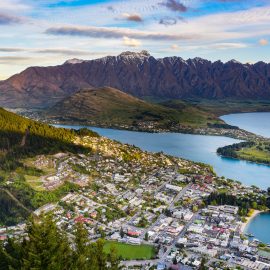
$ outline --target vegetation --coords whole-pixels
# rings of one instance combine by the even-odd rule
[[[42,217],[42,219],[30,219],[27,230],[27,237],[26,237],[20,241],[12,239],[8,239],[6,243],[0,243],[0,269],[20,269],[29,270],[27,269],[45,270],[49,269],[58,270],[72,269],[77,270],[110,270],[108,269],[115,270],[121,269],[119,265],[120,261],[118,256],[113,248],[104,252],[104,240],[99,240],[95,243],[89,243],[88,237],[88,233],[81,224],[76,224],[75,235],[72,242],[66,233],[58,228],[51,217]]]
[[[211,113],[217,116],[233,113],[256,112],[270,111],[270,101],[268,100],[254,100],[245,99],[247,100],[241,99],[242,100],[232,99],[221,99],[217,100],[201,99],[189,99],[184,101],[191,105],[192,105],[209,113]]]
[[[104,252],[108,254],[113,247],[116,251],[118,256],[119,256],[123,259],[131,260],[142,259],[151,259],[155,257],[156,253],[155,249],[153,246],[147,245],[133,245],[122,243],[115,242],[111,241],[106,241],[104,247]]]
[[[201,126],[206,127],[208,123],[213,124],[224,124],[224,122],[213,115],[200,109],[181,101],[173,101],[165,103],[157,104],[152,103],[141,100],[115,89],[107,87],[97,89],[86,89],[78,92],[72,96],[57,104],[45,114],[45,119],[56,119],[62,122],[88,124],[112,127],[133,127],[138,129],[142,128],[142,123],[154,122],[156,127],[166,129],[181,123],[182,126],[197,127]]]
[[[250,209],[266,210],[266,209],[270,208],[270,197],[260,197],[260,199],[258,199],[256,195],[252,196],[235,196],[228,193],[222,192],[223,193],[212,192],[205,201],[206,206],[207,205],[225,205],[223,204],[238,206],[239,208],[239,215],[243,216],[247,216],[250,215]]]
[[[81,152],[91,150],[89,149],[85,149],[74,144],[73,141],[76,135],[77,135],[75,130],[60,129],[31,120],[6,111],[0,108],[0,169],[7,171],[11,171],[22,166],[18,160],[26,157],[30,157],[41,153],[46,154],[55,153],[60,151]]]
[[[211,125],[215,126],[216,125],[225,125],[225,123],[217,117],[216,117],[214,113],[205,111],[204,109],[194,105],[182,100],[172,100],[168,101],[165,101],[160,103],[162,106],[170,108],[178,112],[178,120],[182,126],[189,126],[195,128],[205,128]]]
[[[29,184],[30,180],[34,180],[39,176],[43,174],[42,170],[38,170],[22,163],[21,161],[35,156],[39,154],[53,154],[61,152],[85,153],[91,151],[91,149],[76,145],[73,142],[76,136],[98,136],[96,133],[84,130],[79,131],[55,128],[45,124],[36,122],[6,111],[0,108],[0,190],[1,194],[0,213],[0,224],[7,225],[12,225],[21,221],[29,215],[29,212],[40,206],[49,202],[57,201],[62,196],[68,192],[77,188],[74,184],[66,183],[54,191],[43,191],[38,188],[38,182]]]
[[[220,148],[217,149],[217,153],[225,157],[237,158],[246,160],[254,162],[263,163],[269,165],[270,165],[270,142],[264,141],[262,142],[243,142],[236,144],[231,145]]]

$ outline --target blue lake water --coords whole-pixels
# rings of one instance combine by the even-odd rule
[[[144,150],[155,152],[162,151],[167,154],[209,164],[213,166],[217,174],[232,179],[238,180],[247,185],[256,185],[264,189],[268,188],[270,185],[270,166],[262,165],[234,159],[220,157],[216,153],[217,148],[220,147],[238,142],[238,140],[219,136],[207,136],[173,133],[153,133],[137,132],[102,128],[88,127],[101,135],[124,143],[135,145]],[[84,126],[64,126],[62,127],[78,129]]]
[[[262,213],[258,215],[253,219],[251,221],[247,226],[245,229],[246,234],[247,233],[251,233],[255,238],[260,240],[267,244],[270,244],[270,213],[268,212],[266,213]]]
[[[226,115],[221,117],[225,122],[231,125],[234,125],[246,130],[254,133],[260,135],[267,137],[270,137],[270,112],[262,112],[258,113],[244,113],[232,114]]]

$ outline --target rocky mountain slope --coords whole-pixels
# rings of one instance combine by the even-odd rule
[[[31,67],[19,74],[13,76],[7,80],[0,82],[0,106],[14,107],[49,106],[83,88],[110,86],[138,97],[152,96],[157,97],[163,97],[172,99],[181,98],[195,98],[218,99],[226,98],[243,99],[255,98],[260,99],[270,99],[270,64],[259,62],[255,64],[242,64],[234,60],[224,63],[220,61],[212,62],[199,58],[184,60],[179,57],[168,57],[160,59],[154,58],[145,51],[139,53],[125,52],[117,56],[110,56],[94,60],[87,61],[77,60],[67,61],[64,65],[49,67]]]

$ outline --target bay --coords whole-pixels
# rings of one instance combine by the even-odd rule
[[[206,136],[175,133],[155,133],[137,132],[131,131],[110,129],[104,128],[88,127],[101,135],[121,142],[126,143],[140,147],[141,149],[153,152],[158,152],[162,151],[167,154],[187,159],[198,162],[202,162],[211,165],[219,176],[224,176],[224,177],[240,181],[246,185],[255,185],[263,189],[270,187],[270,166],[263,165],[240,160],[219,157],[216,152],[217,148],[239,142],[239,140],[220,136]],[[78,129],[86,126],[66,125],[57,125],[60,127]]]
[[[270,112],[257,112],[253,113],[242,113],[225,115],[220,118],[230,125],[232,125],[237,126],[243,129],[261,136],[268,137],[270,138]]]
[[[245,229],[245,231],[246,233],[254,235],[255,238],[267,244],[270,244],[270,213],[268,212],[264,213],[261,213],[254,217],[249,223]]]

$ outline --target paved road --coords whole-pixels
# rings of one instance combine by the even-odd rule
[[[174,204],[182,197],[183,197],[186,192],[191,186],[193,184],[190,184],[188,185],[181,190],[176,196],[172,202],[169,206],[169,208],[168,206],[169,210],[173,209],[174,208]]]
[[[186,223],[183,229],[178,235],[178,236],[175,237],[173,242],[172,243],[167,249],[167,250],[162,256],[160,259],[161,262],[164,261],[171,251],[172,249],[176,247],[177,240],[182,237],[183,237],[186,232],[188,228],[199,216],[199,214],[197,213],[195,213],[189,222]]]

